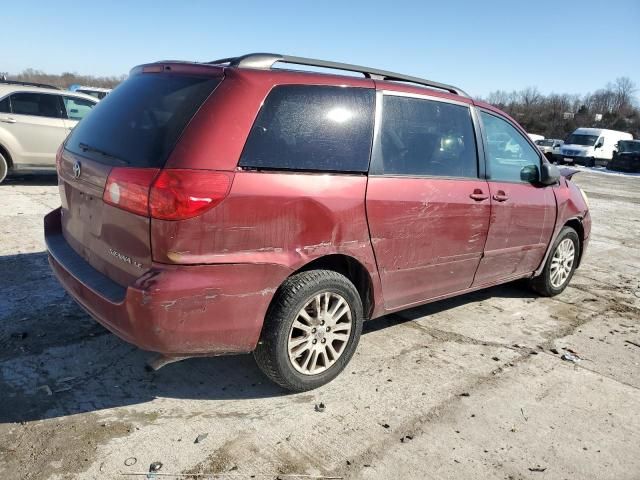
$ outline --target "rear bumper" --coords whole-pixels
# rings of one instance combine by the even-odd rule
[[[209,355],[250,352],[254,349],[259,338],[267,308],[278,286],[291,272],[284,267],[270,264],[221,264],[197,266],[187,266],[156,264],[130,285],[124,286],[117,284],[96,270],[75,253],[63,237],[60,221],[60,208],[45,216],[45,238],[49,255],[49,262],[56,276],[67,292],[96,320],[124,340],[143,349],[174,356]]]

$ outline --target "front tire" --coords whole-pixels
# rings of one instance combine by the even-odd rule
[[[256,363],[266,376],[285,389],[298,392],[314,389],[331,381],[343,370],[355,352],[362,331],[363,311],[361,299],[354,285],[344,276],[334,271],[322,270],[313,270],[294,275],[287,279],[279,289],[268,311],[260,340],[254,352]]]
[[[2,183],[6,177],[9,169],[8,163],[5,157],[0,153],[0,183]]]
[[[555,296],[562,292],[568,285],[575,271],[580,254],[580,241],[577,233],[572,227],[564,226],[553,245],[553,246],[544,268],[540,275],[531,279],[530,284],[533,289],[542,296]]]

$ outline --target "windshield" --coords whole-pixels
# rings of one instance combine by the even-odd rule
[[[572,134],[568,138],[565,144],[571,144],[587,146],[593,146],[596,142],[599,137],[596,135]]]
[[[553,146],[554,142],[553,140],[549,140],[545,139],[546,140],[539,140],[535,142],[537,145],[542,146]]]
[[[167,74],[140,74],[132,76],[103,99],[93,110],[72,132],[66,144],[67,150],[106,164],[125,164],[137,167],[163,167],[167,159],[183,130],[198,109],[221,80],[206,76],[194,76]]]
[[[618,149],[620,153],[627,152],[640,153],[640,142],[638,141],[620,141],[618,144]]]

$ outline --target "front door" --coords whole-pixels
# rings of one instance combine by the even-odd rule
[[[25,167],[46,167],[55,168],[55,155],[58,148],[65,139],[67,134],[61,98],[59,95],[27,92],[18,92],[10,96],[12,114],[7,116],[11,121],[4,126],[8,129],[15,139],[17,144],[17,151],[13,153],[15,163]]]
[[[556,204],[553,187],[539,185],[536,181],[542,159],[537,149],[533,147],[521,132],[505,119],[485,111],[481,111],[486,150],[488,184],[491,196],[491,220],[484,253],[474,280],[474,286],[486,285],[503,281],[516,276],[532,272],[540,265],[553,232],[556,218]]]
[[[490,211],[488,183],[479,178],[476,141],[469,105],[421,96],[409,97],[386,92],[377,98],[382,104],[377,120],[376,135],[367,190],[366,205],[371,238],[382,284],[386,310],[397,309],[470,287],[482,253],[486,238]]]

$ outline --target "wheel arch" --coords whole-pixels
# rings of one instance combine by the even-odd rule
[[[348,255],[336,253],[322,256],[314,259],[291,273],[288,278],[297,273],[314,270],[327,270],[334,271],[343,275],[353,283],[360,296],[363,307],[363,314],[365,319],[369,319],[375,306],[373,281],[371,275],[360,261],[353,257]]]
[[[9,169],[13,168],[13,160],[7,148],[1,143],[0,144],[0,152],[7,162]]]
[[[577,233],[579,240],[580,254],[576,268],[580,265],[584,250],[584,244],[585,240],[584,227],[582,222],[582,218],[576,216],[568,219],[560,226],[556,226],[556,229],[548,244],[546,253],[537,269],[533,272],[532,277],[536,277],[540,275],[545,267],[549,256],[551,254],[552,248],[558,236],[564,227],[567,226],[573,228]]]
[[[576,269],[580,264],[582,259],[584,248],[583,249],[585,239],[584,234],[584,227],[580,218],[575,217],[565,222],[564,226],[571,227],[577,232],[580,244],[579,245],[580,249],[580,253],[577,264]]]

